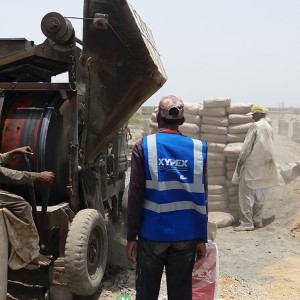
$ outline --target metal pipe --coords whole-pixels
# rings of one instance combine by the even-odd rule
[[[78,113],[77,96],[77,92],[71,91],[67,93],[69,102],[70,118],[70,123],[68,137],[69,143],[69,147],[68,151],[69,155],[69,168],[68,181],[68,185],[67,189],[69,194],[70,200],[70,207],[73,212],[77,213],[80,209],[79,205],[78,190]]]
[[[0,209],[0,234],[1,238],[0,249],[0,300],[6,300],[7,298],[7,282],[8,262],[8,239],[6,226],[3,215],[3,209]]]

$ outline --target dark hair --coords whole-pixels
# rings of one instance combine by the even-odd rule
[[[176,125],[180,123],[181,119],[168,119],[161,117],[163,119],[164,123],[172,125]]]
[[[177,117],[179,113],[179,109],[176,107],[171,107],[173,108],[169,109],[169,115],[172,116]]]
[[[266,117],[266,113],[258,112],[256,112],[252,115],[256,114],[260,116],[261,117]]]

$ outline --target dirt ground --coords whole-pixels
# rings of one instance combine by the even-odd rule
[[[257,229],[251,232],[234,232],[233,227],[219,228],[215,241],[218,247],[219,255],[218,299],[252,300],[257,299],[268,300],[291,299],[295,300],[300,299],[300,274],[299,270],[300,262],[300,176],[296,178],[287,184],[270,189],[267,198],[264,211],[263,228]],[[95,296],[84,299],[97,300],[115,300],[118,295],[126,292],[133,300],[135,294],[134,287],[135,267],[122,269],[114,266],[108,266],[100,290]],[[273,117],[273,125],[275,136],[275,150],[277,163],[292,163],[300,160],[300,144],[293,141],[290,135],[277,135],[278,118]],[[132,128],[133,141],[139,139],[142,134],[141,128]],[[166,294],[165,278],[163,278],[159,300],[163,298]],[[43,299],[36,297],[32,298],[21,296],[17,298],[11,296],[7,299]],[[290,115],[286,119],[291,120]]]

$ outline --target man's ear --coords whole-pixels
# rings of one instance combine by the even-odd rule
[[[177,124],[181,125],[185,122],[185,118],[183,116],[179,121],[179,123]]]

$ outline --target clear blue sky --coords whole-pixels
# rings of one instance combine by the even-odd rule
[[[168,75],[168,80],[164,86],[144,104],[149,105],[156,104],[163,95],[172,94],[177,95],[187,102],[201,102],[204,98],[217,97],[230,97],[234,103],[243,102],[252,102],[277,107],[283,103],[285,107],[300,107],[300,0],[188,0],[184,1],[174,0],[128,0],[152,31],[165,68]],[[0,36],[12,38],[23,37],[33,41],[37,44],[43,41],[44,37],[40,29],[40,21],[47,12],[56,11],[65,16],[82,16],[83,1],[76,0],[70,1],[63,0],[57,1],[17,0],[19,1],[2,1],[1,7]],[[82,21],[71,20],[79,38],[82,34]]]

